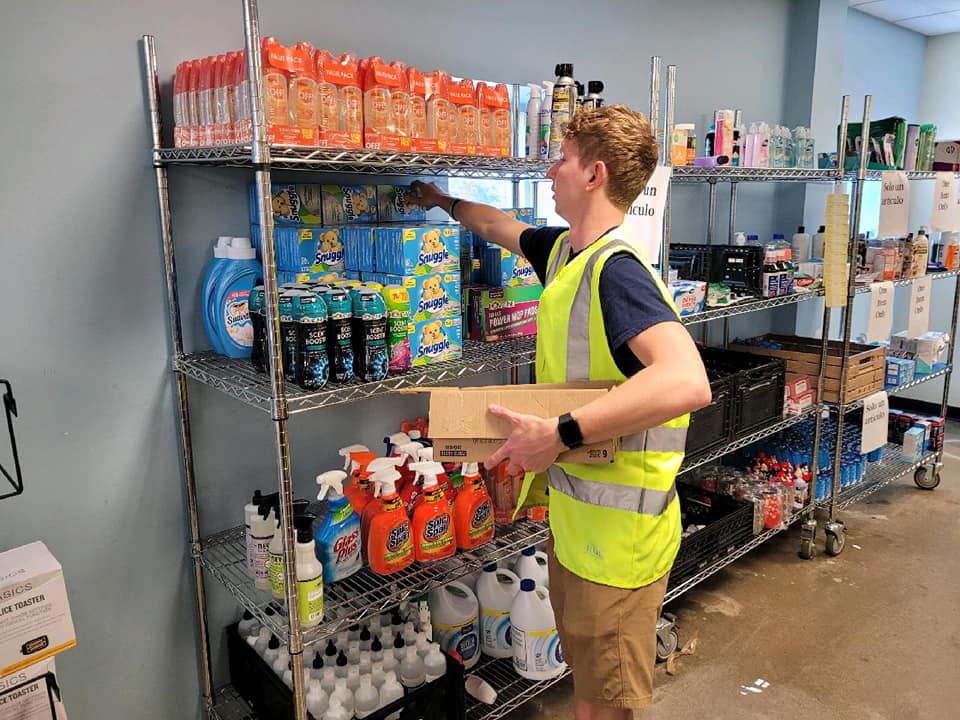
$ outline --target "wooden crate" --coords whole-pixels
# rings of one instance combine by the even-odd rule
[[[762,337],[766,341],[779,344],[781,349],[777,350],[749,345],[731,344],[730,349],[785,359],[788,379],[796,375],[809,375],[816,380],[818,373],[822,343],[817,339],[770,334]],[[886,348],[859,344],[851,341],[845,403],[854,402],[884,388]],[[824,376],[823,398],[827,402],[838,402],[842,370],[841,365],[842,342],[829,341]]]

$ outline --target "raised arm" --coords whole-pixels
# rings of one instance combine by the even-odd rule
[[[520,248],[520,234],[531,226],[512,218],[501,210],[488,205],[452,197],[446,194],[434,183],[416,181],[411,184],[419,196],[419,202],[425,209],[440,208],[449,214],[456,221],[485,240],[498,245],[518,255],[522,255]]]

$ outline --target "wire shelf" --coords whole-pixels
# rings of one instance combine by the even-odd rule
[[[291,415],[380,395],[403,388],[429,386],[533,363],[535,359],[535,337],[527,337],[494,343],[486,343],[464,340],[463,358],[415,369],[403,375],[389,376],[382,381],[339,383],[330,385],[317,392],[304,391],[291,383],[285,383],[288,411]],[[183,356],[175,365],[187,376],[217,389],[251,406],[266,412],[271,412],[272,400],[269,375],[256,372],[248,360],[227,358],[210,351]]]
[[[890,395],[896,395],[912,389],[927,382],[944,376],[952,370],[952,364],[948,366],[905,384],[889,388],[885,391]],[[863,406],[863,398],[845,405],[844,412],[847,413],[860,408]]]
[[[679,166],[673,168],[672,178],[679,183],[716,182],[832,182],[837,180],[837,169],[762,168],[756,168],[725,166],[713,167]]]
[[[231,685],[226,685],[216,690],[214,694],[214,704],[211,717],[215,720],[258,720],[253,710]]]
[[[271,166],[275,169],[338,173],[402,176],[416,175],[451,176],[475,178],[542,179],[551,163],[523,158],[456,155],[359,149],[302,148],[281,146],[271,146]],[[157,162],[164,165],[199,165],[237,167],[252,167],[251,146],[221,146],[202,148],[163,148],[156,153]]]
[[[688,472],[698,467],[715,461],[732,452],[750,444],[786,429],[800,422],[817,411],[817,407],[810,407],[798,414],[788,416],[775,423],[718,448],[704,455],[698,456],[693,460],[684,462],[681,466],[678,475]]]
[[[378,575],[366,567],[348,578],[324,587],[324,623],[304,631],[304,643],[310,646],[365,618],[385,611],[406,600],[410,600],[482,568],[485,564],[501,560],[518,553],[523,549],[547,539],[549,533],[548,524],[522,520],[511,525],[497,528],[497,535],[490,543],[471,551],[459,552],[453,557],[426,565],[417,563],[391,576]],[[214,578],[221,582],[240,604],[285,643],[289,632],[283,606],[273,599],[270,592],[256,589],[246,569],[245,529],[239,526],[210,537],[202,542],[201,562]]]
[[[484,656],[475,668],[470,671],[487,681],[497,692],[496,702],[491,705],[480,703],[467,695],[466,720],[498,720],[505,717],[520,706],[564,679],[572,672],[568,668],[557,677],[541,681],[533,681],[520,677],[513,668],[511,658],[494,659]]]
[[[876,462],[867,464],[862,481],[841,491],[836,499],[836,509],[841,510],[863,500],[894,481],[911,473],[920,467],[934,462],[939,455],[938,451],[929,452],[923,455],[920,460],[913,462],[903,459],[901,455],[901,446],[893,443],[888,443],[883,448],[881,459]],[[830,504],[830,498],[818,502],[819,507],[828,508]]]
[[[905,173],[910,180],[926,180],[935,179],[938,173],[937,171],[906,171]],[[882,179],[882,173],[887,171],[875,170],[866,170],[866,180],[878,180]],[[847,175],[847,179],[855,179],[857,175],[856,171],[848,171]],[[960,176],[960,173],[951,173],[956,177]],[[896,170],[891,170],[888,172],[901,172]]]
[[[745,314],[756,312],[782,306],[791,305],[823,296],[823,290],[813,292],[801,292],[774,298],[746,300],[728,306],[709,309],[680,318],[685,325],[689,325]]]
[[[950,270],[941,272],[929,273],[923,276],[935,280],[954,278],[960,276],[960,270]],[[897,280],[891,281],[894,286],[904,286],[911,285],[917,280],[922,278],[902,278]],[[871,285],[861,285],[856,288],[856,294],[868,293],[872,291]]]

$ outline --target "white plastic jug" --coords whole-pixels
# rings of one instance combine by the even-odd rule
[[[538,681],[552,678],[562,673],[566,666],[564,662],[552,606],[550,602],[549,591],[543,587],[537,587],[532,579],[526,578],[520,582],[520,591],[514,599],[511,610],[511,636],[513,651],[513,663],[515,671],[524,678]]]
[[[545,587],[549,589],[549,580],[547,556],[545,552],[536,550],[532,545],[522,551],[514,566],[514,571],[521,580],[525,578],[530,578],[535,581],[535,585]]]
[[[477,582],[477,594],[479,605],[481,636],[481,648],[483,653],[491,657],[500,658],[512,657],[510,614],[512,603],[520,588],[520,579],[511,570],[499,569],[494,563],[484,567],[483,572]]]
[[[454,582],[431,591],[429,598],[434,638],[445,652],[459,654],[466,668],[470,669],[478,662],[480,652],[479,605],[476,595],[465,584],[458,582]]]

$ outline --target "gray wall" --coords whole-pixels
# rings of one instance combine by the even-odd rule
[[[241,47],[241,10],[236,2],[172,2],[161,5],[47,2],[11,4],[0,28],[0,52],[10,71],[1,76],[0,144],[5,149],[0,210],[0,296],[10,311],[0,325],[0,376],[13,380],[21,410],[18,427],[28,492],[0,505],[0,549],[43,538],[64,565],[79,641],[59,662],[66,701],[73,718],[172,718],[198,715],[195,618],[176,427],[153,177],[149,163],[137,40],[143,32],[156,34],[165,93],[177,60]],[[785,110],[783,79],[790,74],[791,0],[705,3],[692,0],[594,2],[587,17],[579,2],[383,3],[361,0],[344,5],[289,1],[263,4],[262,28],[288,42],[303,38],[334,50],[398,57],[426,68],[439,66],[464,75],[522,81],[543,79],[558,60],[575,62],[578,78],[603,78],[609,100],[646,108],[649,56],[659,54],[680,66],[677,121],[696,121],[702,139],[708,113],[720,105],[744,108],[746,118],[779,121]],[[244,496],[276,482],[268,418],[209,389],[191,385],[203,530],[208,533],[239,523]],[[212,240],[217,235],[246,233],[245,176],[239,172],[179,168],[171,171],[171,197],[189,350],[204,346],[194,303]],[[423,411],[421,402],[396,397],[293,419],[294,475],[301,493],[313,492],[312,477],[335,462],[335,447],[357,440],[372,443],[403,417]],[[739,226],[765,236],[793,225],[800,210],[773,201],[770,188],[742,188]],[[703,239],[705,189],[682,188],[675,194],[674,239]],[[235,611],[228,597],[210,582],[210,608],[220,681],[225,682],[220,631]],[[743,36],[748,27],[750,42],[722,42]]]

